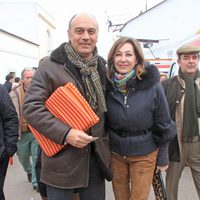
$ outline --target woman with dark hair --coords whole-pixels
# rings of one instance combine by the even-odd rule
[[[168,143],[175,134],[175,126],[170,117],[167,103],[163,89],[160,83],[160,77],[157,68],[153,65],[144,65],[144,56],[140,45],[136,40],[129,37],[120,37],[113,45],[108,55],[108,79],[106,100],[108,109],[107,113],[106,124],[110,142],[110,146],[112,154],[112,159],[111,163],[113,174],[113,178],[112,182],[115,198],[117,200],[147,200],[150,191],[154,170],[166,170],[169,162],[168,157]]]

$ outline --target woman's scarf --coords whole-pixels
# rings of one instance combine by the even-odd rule
[[[117,88],[121,93],[126,94],[127,92],[127,85],[126,85],[128,80],[132,78],[135,74],[135,70],[134,69],[132,70],[128,73],[124,74],[120,74],[116,72],[114,73],[114,77],[113,79],[115,84]]]
[[[66,43],[65,47],[64,45],[65,51],[69,59],[79,70],[85,88],[86,94],[86,98],[88,101],[93,110],[98,114],[105,112],[107,111],[104,94],[102,89],[101,82],[99,74],[97,70],[97,63],[98,57],[96,47],[93,53],[93,57],[89,60],[87,61],[83,61],[81,57],[74,51],[70,44],[71,43]]]
[[[200,73],[199,70],[197,70],[194,76],[190,76],[182,72],[181,71],[179,67],[179,75],[185,82],[185,99],[184,103],[183,122],[183,127],[182,140],[185,141],[189,142],[194,141],[198,141],[199,139],[199,133],[198,118],[200,114],[200,92],[196,83],[195,84],[195,80],[199,77],[200,77]]]

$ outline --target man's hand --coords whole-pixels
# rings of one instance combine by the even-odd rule
[[[93,141],[93,137],[88,135],[84,132],[80,130],[75,129],[71,129],[68,134],[66,139],[67,141],[67,143],[71,144],[73,146],[78,148],[82,148],[86,146],[91,142]]]

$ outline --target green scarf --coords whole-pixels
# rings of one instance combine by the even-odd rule
[[[196,141],[200,141],[199,132],[198,119],[200,112],[200,92],[196,83],[195,84],[195,80],[199,77],[200,77],[200,73],[198,69],[196,73],[194,76],[190,76],[184,73],[179,69],[179,75],[185,82],[185,99],[184,103],[183,120],[183,126],[182,141],[189,142]]]
[[[127,89],[126,85],[128,80],[132,78],[135,74],[135,70],[134,69],[129,72],[130,73],[124,74],[120,74],[116,72],[115,71],[113,79],[115,84],[117,88],[121,93],[125,94],[127,93]]]
[[[99,74],[97,70],[97,61],[98,57],[97,53],[97,49],[95,49],[93,53],[93,57],[89,60],[85,62],[82,59],[73,49],[70,44],[71,43],[66,43],[65,47],[64,45],[65,51],[69,59],[79,70],[85,88],[86,94],[86,98],[88,101],[93,110],[98,114],[105,112],[107,111],[104,94],[102,89],[101,82]]]

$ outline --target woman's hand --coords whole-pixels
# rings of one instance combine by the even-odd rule
[[[166,171],[167,170],[169,165],[165,165],[163,166],[156,166],[156,172],[161,171]]]

